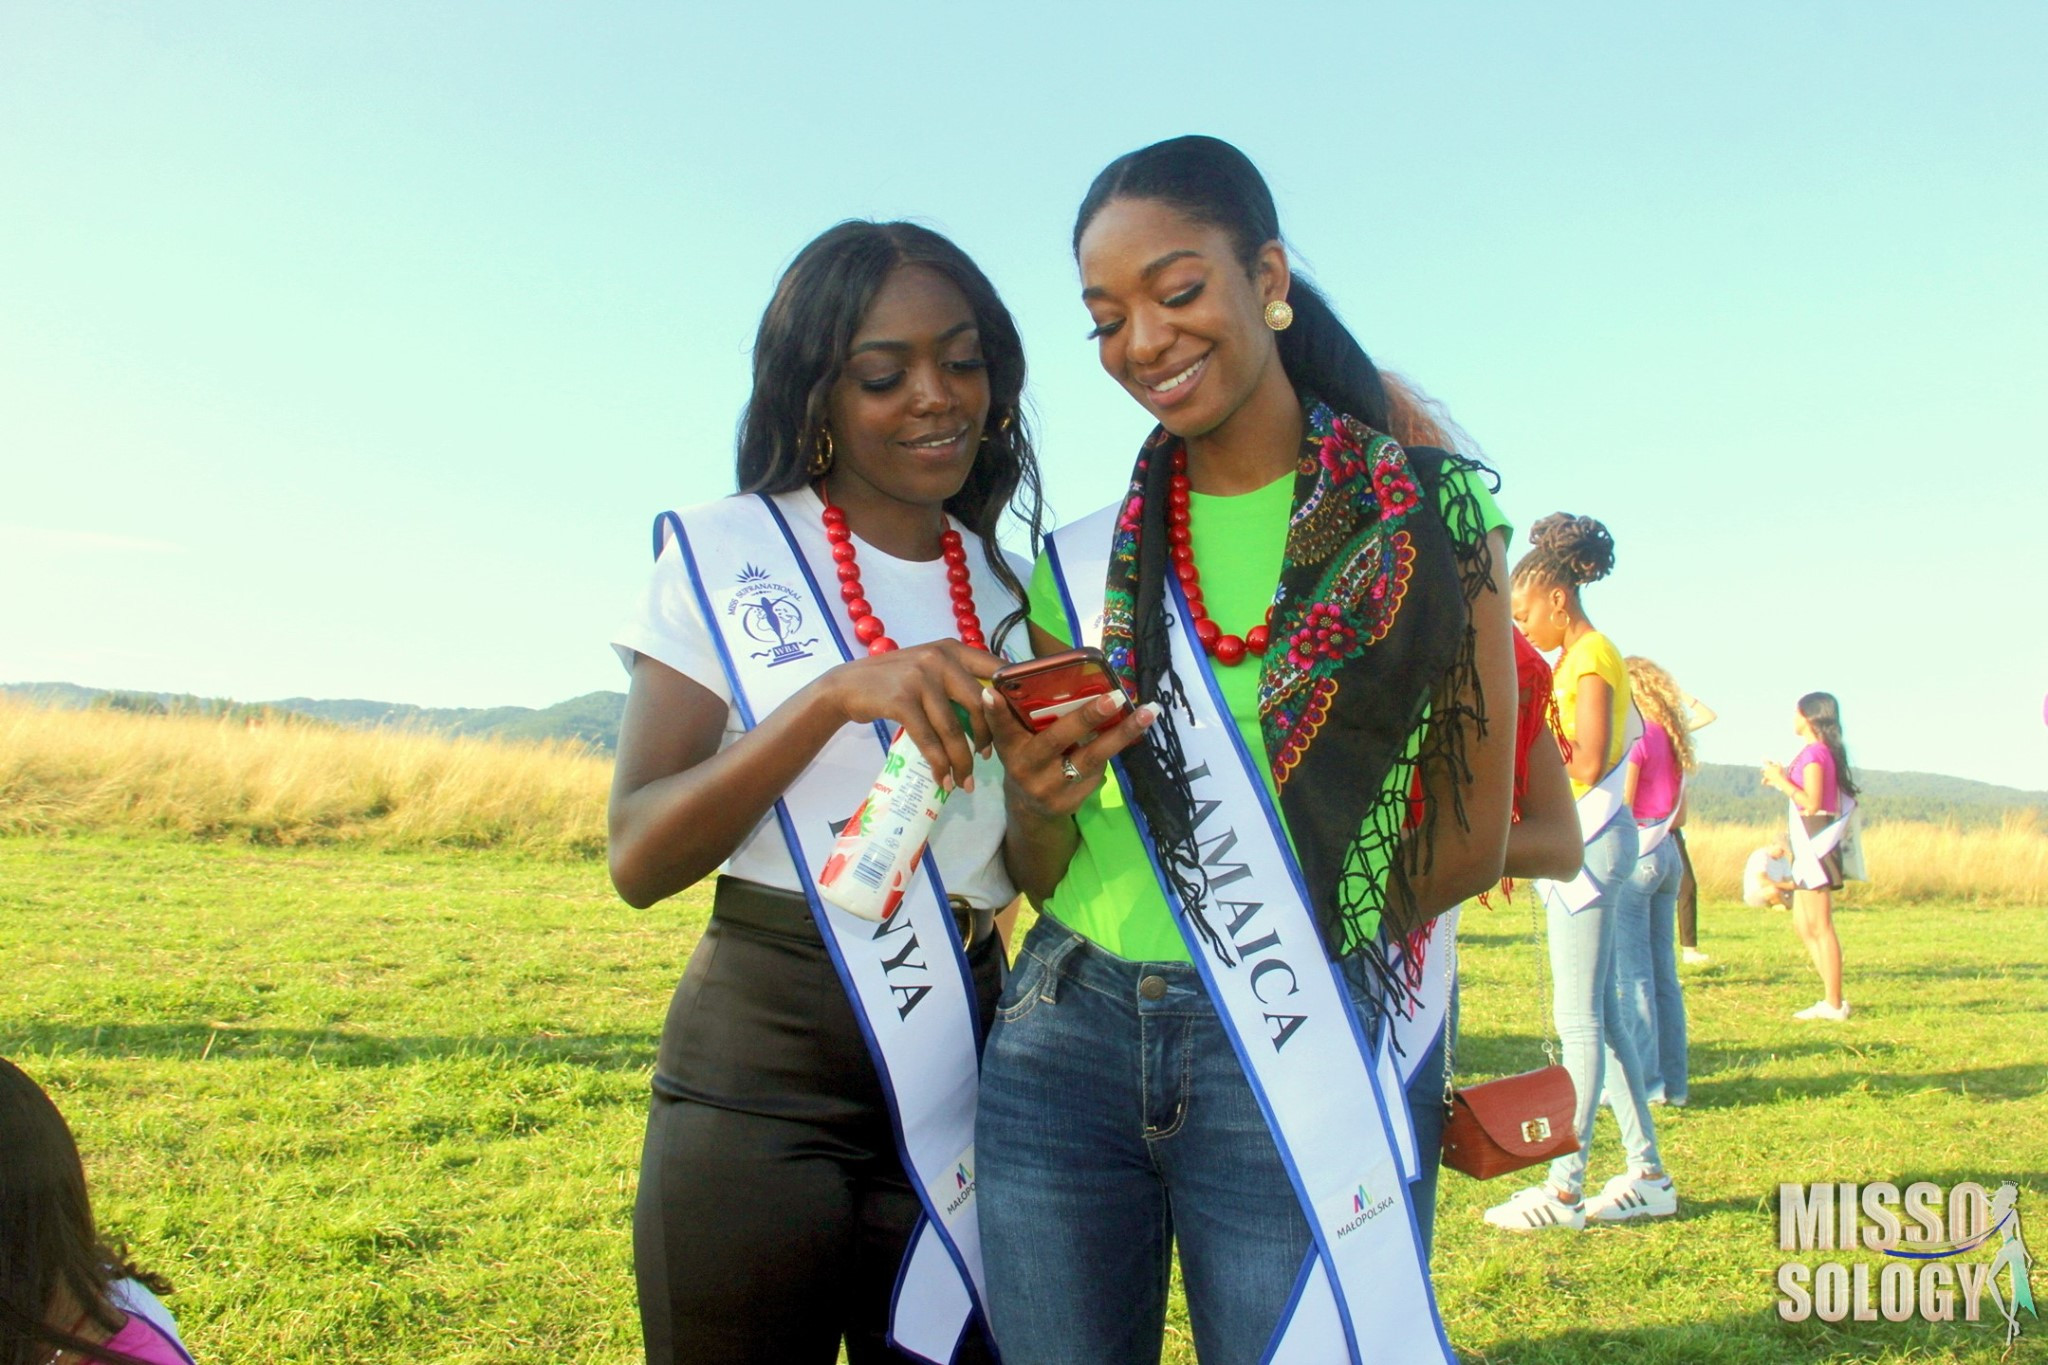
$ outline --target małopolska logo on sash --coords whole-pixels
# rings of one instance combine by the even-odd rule
[[[805,621],[798,594],[771,579],[767,572],[749,563],[737,576],[737,587],[729,594],[725,610],[728,616],[739,615],[739,623],[746,636],[768,647],[752,653],[752,657],[767,660],[768,668],[810,657],[809,647],[817,643],[817,637],[799,638],[805,631]]]
[[[1882,1256],[1874,1276],[1869,1261],[1784,1262],[1777,1270],[1778,1316],[1791,1323],[1817,1316],[1825,1322],[1923,1319],[1930,1322],[1981,1321],[1987,1296],[2005,1325],[2008,1345],[2021,1333],[2020,1313],[2038,1318],[2028,1275],[2031,1259],[2023,1239],[2017,1183],[2004,1180],[1993,1194],[1978,1182],[1961,1182],[1946,1190],[1930,1181],[1900,1187],[1888,1182],[1779,1185],[1780,1250],[1790,1252],[1869,1250]]]

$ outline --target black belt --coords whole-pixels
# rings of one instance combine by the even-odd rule
[[[822,941],[807,898],[802,894],[722,874],[717,878],[714,889],[713,916],[732,924],[778,935],[813,941]],[[978,944],[993,928],[994,911],[970,906],[962,897],[949,897],[956,925],[965,945]]]

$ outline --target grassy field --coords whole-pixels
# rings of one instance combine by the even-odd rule
[[[50,1087],[80,1133],[104,1222],[180,1286],[171,1302],[202,1362],[628,1362],[637,1357],[628,1224],[649,1068],[666,999],[706,914],[701,894],[638,913],[611,897],[599,861],[518,852],[341,844],[284,848],[176,838],[0,837],[0,1047]],[[1477,1211],[1515,1187],[1445,1176],[1437,1282],[1453,1341],[1474,1362],[2048,1361],[2048,1324],[2032,1323],[2010,1355],[1992,1324],[1780,1323],[1772,1311],[1778,1181],[2018,1179],[2023,1209],[2048,1226],[2048,1076],[2038,1032],[2048,1001],[2048,920],[2036,909],[1931,902],[1897,907],[1869,901],[1841,913],[1855,1019],[1843,1027],[1799,1024],[1787,1016],[1817,993],[1783,915],[1709,903],[1701,937],[1714,962],[1687,970],[1694,1032],[1693,1106],[1658,1112],[1666,1157],[1682,1186],[1684,1216],[1658,1225],[1519,1239],[1481,1226]],[[1468,913],[1464,1069],[1473,1078],[1538,1064],[1536,959],[1525,905]],[[1601,1120],[1595,1178],[1617,1167],[1611,1120]],[[1194,1359],[1179,1322],[1168,1359]]]

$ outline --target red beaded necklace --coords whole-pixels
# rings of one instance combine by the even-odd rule
[[[1233,667],[1250,655],[1264,655],[1269,643],[1270,607],[1266,618],[1241,636],[1224,633],[1206,613],[1192,547],[1190,530],[1191,486],[1186,471],[1185,447],[1175,449],[1166,521],[1170,555],[1194,622],[1195,631],[1206,652],[1220,664]]]
[[[827,502],[822,514],[826,536],[831,543],[841,594],[857,638],[866,645],[869,655],[883,654],[899,648],[866,598],[859,571],[853,537],[842,509]],[[966,549],[961,535],[949,526],[942,534],[941,542],[958,636],[968,647],[984,651],[987,647],[976,612]]]

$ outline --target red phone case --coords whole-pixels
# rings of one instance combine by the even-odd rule
[[[995,675],[994,684],[1020,722],[1035,733],[1043,731],[1075,709],[1100,696],[1121,692],[1099,649],[1083,648],[1007,666]],[[1096,727],[1099,731],[1115,724],[1131,707],[1126,697],[1121,712]]]

